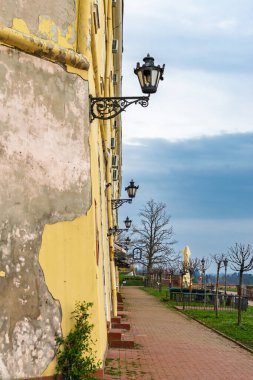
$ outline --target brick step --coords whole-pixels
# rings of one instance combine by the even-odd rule
[[[119,302],[123,302],[123,300],[124,298],[120,295],[117,296],[117,301]]]
[[[111,347],[111,343],[115,341],[121,341],[122,337],[122,333],[121,329],[110,329],[108,332],[108,342]]]
[[[123,311],[124,309],[123,303],[122,305],[120,304],[117,305],[117,310],[119,311]]]
[[[100,369],[96,371],[95,374],[96,379],[104,379],[104,369]]]
[[[114,329],[119,329],[130,330],[130,323],[122,322],[118,323],[112,323],[111,327]]]
[[[121,321],[121,317],[119,316],[115,317],[112,317],[111,319],[111,323],[120,323]]]
[[[117,348],[124,348],[129,349],[134,348],[134,341],[129,339],[125,340],[117,341],[112,341],[110,345],[110,347]]]

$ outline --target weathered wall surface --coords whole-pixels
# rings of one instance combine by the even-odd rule
[[[0,129],[0,171],[1,175],[0,190],[0,356],[0,378],[35,376],[43,372],[54,356],[55,344],[55,333],[60,332],[61,316],[60,304],[51,295],[46,285],[38,259],[43,229],[46,224],[73,219],[86,213],[90,206],[90,158],[88,140],[89,127],[88,110],[83,106],[88,100],[88,84],[78,76],[65,72],[60,66],[5,47],[0,47]],[[0,1],[1,6],[5,3]]]
[[[56,42],[58,42],[60,35],[68,35],[69,42],[71,43],[75,40],[76,4],[76,0],[32,0],[0,0],[0,23],[12,28],[14,19],[19,19],[23,20],[31,33],[43,38],[49,38]],[[45,33],[45,26],[46,28],[50,25],[50,33],[49,35]]]

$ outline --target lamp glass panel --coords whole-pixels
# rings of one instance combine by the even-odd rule
[[[139,70],[138,73],[138,77],[141,87],[144,87],[143,77],[142,70]]]
[[[151,81],[152,86],[157,87],[158,82],[160,77],[160,72],[158,70],[154,69],[152,71],[152,83]]]
[[[136,188],[134,187],[128,187],[127,191],[129,198],[134,198],[136,193]]]

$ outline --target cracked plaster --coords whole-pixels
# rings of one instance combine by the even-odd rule
[[[85,105],[85,99],[88,105],[88,84],[78,76],[65,72],[60,66],[2,46],[0,50],[0,102],[2,106],[0,110],[0,123],[2,132],[0,138],[0,169],[1,173],[0,192],[0,271],[5,274],[0,277],[0,379],[37,376],[43,372],[55,355],[55,333],[61,333],[61,309],[58,301],[53,298],[46,284],[38,258],[44,226],[47,224],[70,220],[85,214],[89,208],[91,200],[90,187],[90,161],[88,138],[89,128],[88,109]]]

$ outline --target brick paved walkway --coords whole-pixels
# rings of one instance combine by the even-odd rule
[[[130,312],[128,320],[131,324],[131,331],[127,334],[134,337],[136,344],[136,349],[109,349],[107,363],[105,379],[136,380],[164,380],[168,379],[179,380],[225,380],[229,379],[244,380],[253,380],[253,355],[242,348],[174,310],[170,310],[158,300],[136,287],[125,287],[122,291],[125,309]]]

